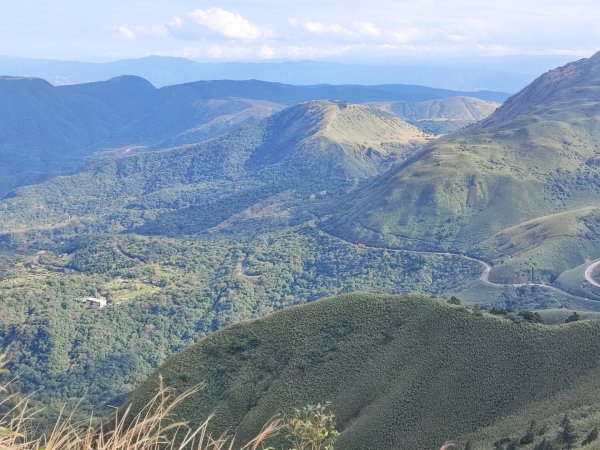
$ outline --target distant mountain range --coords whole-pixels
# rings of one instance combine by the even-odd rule
[[[217,225],[219,221],[273,195],[292,188],[300,192],[350,189],[359,181],[392,166],[392,170],[363,184],[337,204],[332,204],[324,228],[349,241],[433,251],[453,251],[476,255],[495,264],[490,276],[491,281],[515,283],[528,279],[532,265],[541,281],[556,281],[561,273],[585,263],[600,251],[600,241],[593,231],[600,216],[597,203],[599,168],[597,151],[599,54],[548,72],[510,99],[486,119],[415,150],[428,142],[423,133],[385,113],[346,103],[360,101],[403,116],[418,126],[422,120],[432,125],[468,119],[472,122],[489,114],[497,105],[458,96],[456,92],[400,85],[364,86],[296,86],[255,81],[220,81],[198,82],[157,89],[139,77],[122,77],[104,82],[56,87],[37,79],[3,78],[0,83],[12,112],[3,123],[4,193],[14,187],[82,167],[83,158],[103,148],[111,151],[100,160],[117,166],[134,165],[126,172],[144,178],[144,192],[215,179],[229,184],[233,179],[244,180],[242,190],[259,183],[245,193],[233,210],[224,209],[189,228],[196,210],[171,211],[143,224],[145,232],[197,232]],[[105,186],[89,186],[90,192],[97,191],[98,198],[108,195]],[[62,207],[46,209],[52,221],[63,213]],[[335,99],[284,108],[288,105],[317,98]],[[106,176],[117,184],[132,181],[117,174]],[[196,209],[205,203],[208,190],[196,196]],[[150,168],[165,178],[152,186]],[[188,144],[196,145],[157,152],[151,149]],[[119,196],[126,200],[129,188],[122,186]],[[134,212],[136,208],[122,204],[122,211]],[[474,93],[489,100],[497,94]],[[97,170],[95,161],[82,174]],[[15,200],[27,198],[26,192],[14,196]],[[82,214],[70,205],[71,216]]]
[[[288,105],[312,100],[329,99],[359,102],[422,101],[467,95],[485,100],[503,101],[508,95],[489,91],[469,93],[436,89],[420,86],[390,85],[372,86],[334,85],[296,86],[258,81],[205,81],[165,87],[158,89],[142,78],[131,76],[121,76],[108,81],[56,87],[41,79],[13,77],[0,77],[0,187],[0,196],[17,186],[38,182],[53,176],[80,168],[84,157],[102,149],[119,147],[172,146],[198,142],[222,135],[241,125],[254,123]]]
[[[106,152],[89,159],[85,168],[74,175],[60,177],[19,190],[7,199],[16,215],[1,213],[0,233],[35,224],[42,226],[59,223],[66,213],[70,218],[64,224],[95,222],[98,229],[106,229],[108,215],[122,222],[139,223],[143,232],[155,234],[174,234],[201,232],[269,197],[293,189],[298,199],[323,190],[342,192],[363,179],[380,173],[406,158],[434,137],[390,114],[366,106],[328,101],[314,101],[291,106],[264,119],[212,140],[174,148],[153,150],[129,147]],[[173,203],[174,190],[185,188],[188,207],[182,209],[179,202]],[[140,215],[145,216],[151,210],[161,213],[152,220],[140,223]],[[30,204],[31,199],[38,205],[37,209]]]
[[[416,102],[408,102],[404,101],[372,103],[373,106],[396,115],[428,132],[439,134],[451,132],[481,120],[493,113],[501,105],[471,97],[449,97],[449,98]]]
[[[317,61],[242,63],[237,62],[215,63],[202,63],[182,58],[152,56],[136,59],[129,59],[99,63],[0,57],[0,75],[23,76],[44,78],[55,84],[72,84],[104,80],[125,74],[143,77],[158,86],[163,86],[203,80],[228,79],[233,80],[256,79],[281,83],[306,85],[313,84],[403,84],[435,86],[453,90],[474,91],[483,89],[501,91],[516,92],[533,80],[538,74],[569,61],[569,56],[528,56],[492,57],[478,60],[436,61],[401,60],[394,63],[381,64],[376,62],[360,64],[323,62]]]

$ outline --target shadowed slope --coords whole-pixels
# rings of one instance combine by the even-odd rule
[[[147,146],[169,146],[195,143],[226,134],[243,124],[253,124],[288,105],[319,99],[342,99],[355,102],[406,100],[426,100],[464,94],[459,92],[416,86],[393,85],[371,86],[333,86],[327,85],[297,86],[253,80],[241,81],[222,80],[197,82],[165,87],[158,89],[142,78],[131,76],[120,76],[106,81],[55,87],[40,78],[0,77],[0,197],[18,186],[39,182],[56,175],[68,173],[81,167],[86,156],[107,148]],[[486,97],[492,93],[480,92],[471,95]]]

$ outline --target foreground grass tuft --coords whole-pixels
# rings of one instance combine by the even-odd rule
[[[73,421],[72,416],[62,417],[50,432],[40,437],[33,437],[36,411],[28,407],[28,399],[8,392],[7,386],[0,386],[0,411],[4,411],[0,417],[0,450],[190,450],[255,450],[264,449],[264,443],[279,432],[282,427],[283,418],[274,418],[267,422],[255,438],[244,444],[237,443],[234,436],[225,433],[215,437],[208,433],[209,417],[197,427],[191,428],[186,422],[174,420],[173,413],[176,407],[198,390],[191,389],[177,395],[170,389],[164,386],[161,381],[156,393],[146,405],[136,414],[132,415],[130,407],[121,413],[116,413],[114,417],[97,427],[93,425],[93,421],[85,422]],[[0,368],[5,358],[0,357]]]

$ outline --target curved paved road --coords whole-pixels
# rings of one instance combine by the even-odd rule
[[[477,262],[483,266],[483,271],[479,279],[483,282],[491,285],[517,287],[535,286],[555,291],[569,297],[584,301],[593,302],[597,305],[598,301],[590,298],[584,297],[574,294],[556,286],[542,283],[499,283],[490,281],[489,277],[493,267],[490,263],[481,259],[456,252],[421,251],[397,248],[367,246],[366,248],[385,250],[389,252],[401,252],[436,255],[443,256],[457,256]],[[591,275],[594,269],[600,264],[600,259],[588,267],[585,274],[586,280],[595,286],[600,287],[600,283],[596,282]],[[349,245],[356,246],[356,244],[339,237],[320,229],[320,231],[335,239],[345,243]]]
[[[594,286],[599,287],[600,289],[600,283],[593,278],[593,273],[595,270],[600,264],[600,260],[591,263],[586,269],[584,274],[585,278],[586,281]]]

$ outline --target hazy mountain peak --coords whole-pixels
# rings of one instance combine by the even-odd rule
[[[535,111],[539,113],[545,111],[552,111],[556,106],[567,107],[577,102],[600,98],[600,51],[591,57],[572,62],[547,72],[539,77],[522,90],[510,98],[492,115],[482,124],[485,126],[496,125],[512,119],[520,115],[524,115]]]
[[[37,80],[46,81],[42,79],[35,77],[16,76],[4,75],[0,75],[0,81],[28,81]]]
[[[600,60],[600,51],[597,52],[588,59],[595,60]]]
[[[17,86],[35,86],[42,87],[50,88],[54,87],[47,81],[43,79],[35,77],[6,76],[0,76],[0,84],[4,85],[9,88]]]
[[[62,89],[66,89],[79,90],[83,89],[87,90],[91,89],[132,90],[135,92],[142,91],[151,92],[157,90],[150,82],[143,78],[133,75],[123,75],[111,78],[105,81],[101,81],[81,84],[82,85],[61,86]]]
[[[120,75],[122,76],[113,77],[106,81],[106,83],[125,85],[133,85],[150,87],[155,88],[149,81],[144,78],[134,75]]]

